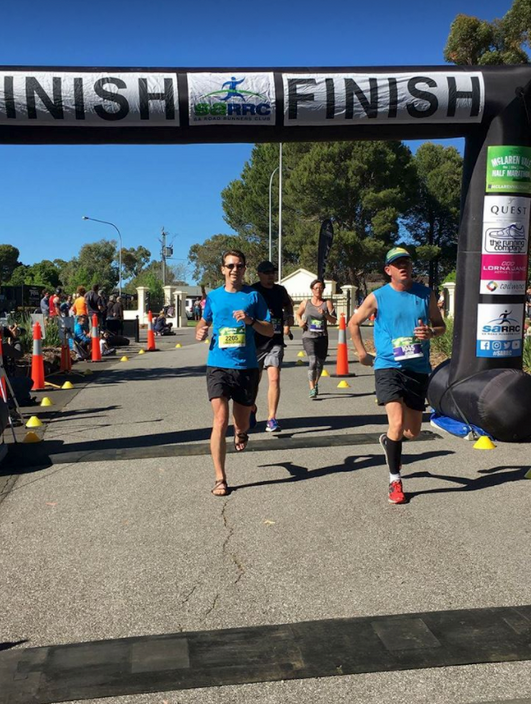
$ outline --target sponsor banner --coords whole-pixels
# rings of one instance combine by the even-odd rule
[[[527,274],[527,255],[498,255],[482,254],[481,273],[482,280],[486,279],[490,277],[503,281],[525,281]]]
[[[57,72],[41,71],[2,71],[0,75],[0,125],[11,125],[76,126],[87,127],[92,126],[179,125],[177,78],[176,73],[128,72],[91,73],[80,71]]]
[[[524,197],[486,195],[484,200],[482,254],[527,254],[529,237],[530,207],[531,199]]]
[[[415,73],[363,74],[355,73],[283,74],[284,98],[284,125],[289,126],[323,126],[352,124],[389,123],[478,123],[482,120],[485,100],[484,78],[480,72],[426,72]]]
[[[492,358],[509,357],[518,357],[522,355],[523,335],[523,304],[511,304],[507,305],[497,304],[478,304],[477,329],[476,357],[488,357]]]
[[[189,97],[189,115],[190,125],[236,124],[275,125],[275,97],[273,73],[240,73],[235,71],[228,73],[187,73]]]
[[[492,192],[531,193],[531,147],[509,146],[489,146],[487,158],[486,190]]]

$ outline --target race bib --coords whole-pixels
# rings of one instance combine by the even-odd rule
[[[393,354],[395,361],[401,361],[424,357],[424,355],[421,342],[413,337],[404,337],[400,338],[392,339]]]
[[[324,330],[324,320],[322,319],[316,319],[310,318],[309,325],[309,330],[313,332],[323,332]]]
[[[225,327],[220,329],[218,335],[219,343],[219,347],[223,349],[230,348],[238,348],[245,347],[246,341],[246,334],[245,327]]]
[[[271,318],[271,321],[274,327],[274,334],[280,334],[283,332],[282,319],[280,318]]]

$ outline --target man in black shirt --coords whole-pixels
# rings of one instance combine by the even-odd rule
[[[257,268],[259,281],[251,286],[263,296],[269,309],[274,329],[274,337],[264,337],[255,331],[255,340],[260,374],[260,378],[264,367],[267,371],[269,384],[268,391],[268,418],[266,426],[266,432],[280,432],[280,427],[276,417],[280,396],[280,374],[284,352],[283,335],[290,335],[290,326],[293,322],[293,303],[284,286],[274,283],[277,270],[274,264],[269,261],[262,261]],[[256,405],[253,412],[256,413]]]

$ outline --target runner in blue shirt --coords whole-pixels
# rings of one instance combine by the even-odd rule
[[[384,270],[391,282],[368,295],[349,322],[349,328],[361,364],[375,367],[375,384],[378,404],[385,406],[390,428],[379,439],[385,454],[390,474],[388,498],[390,503],[401,504],[406,502],[400,474],[402,459],[402,438],[414,439],[420,432],[430,371],[429,350],[429,340],[445,332],[445,325],[434,294],[428,287],[413,281],[411,255],[403,247],[396,247],[387,252]],[[368,353],[361,338],[360,325],[374,313],[375,317],[374,336],[376,359]]]
[[[208,295],[202,317],[196,327],[196,339],[201,342],[207,338],[209,325],[213,326],[207,365],[207,388],[214,415],[214,420],[211,438],[211,450],[215,472],[215,483],[212,493],[216,496],[227,496],[230,490],[227,483],[225,467],[226,447],[226,434],[229,416],[229,400],[233,399],[234,442],[236,452],[243,451],[247,446],[250,413],[255,401],[259,377],[254,331],[269,337],[275,334],[266,302],[258,292],[243,283],[246,265],[245,255],[240,250],[231,250],[222,255],[222,272],[225,278],[225,284]]]

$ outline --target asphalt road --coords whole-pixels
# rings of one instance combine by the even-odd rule
[[[310,438],[385,431],[385,413],[374,403],[373,371],[351,361],[350,389],[338,389],[335,378],[321,379],[319,400],[309,401],[305,367],[295,365],[301,341],[287,344],[279,419],[285,430],[278,439],[264,432],[266,384],[259,394],[259,425],[250,440],[269,439],[272,450],[229,455],[227,476],[236,491],[222,499],[212,497],[213,472],[209,456],[162,457],[62,464],[24,473],[6,487],[0,510],[0,640],[28,647],[134,636],[360,616],[531,604],[529,501],[531,482],[523,478],[531,466],[529,445],[500,444],[492,451],[473,450],[472,443],[439,433],[435,440],[405,445],[404,486],[412,499],[406,506],[390,506],[387,501],[387,472],[379,445],[282,448],[282,437]],[[207,345],[193,342],[191,328],[160,342],[161,352],[137,356],[96,376],[47,424],[46,441],[64,449],[130,448],[145,443],[155,447],[208,441],[211,419],[204,378]],[[506,701],[531,697],[531,663],[513,662],[275,682],[111,698],[116,704],[175,703],[310,704],[321,702],[422,703]],[[335,343],[326,368],[333,374]]]

